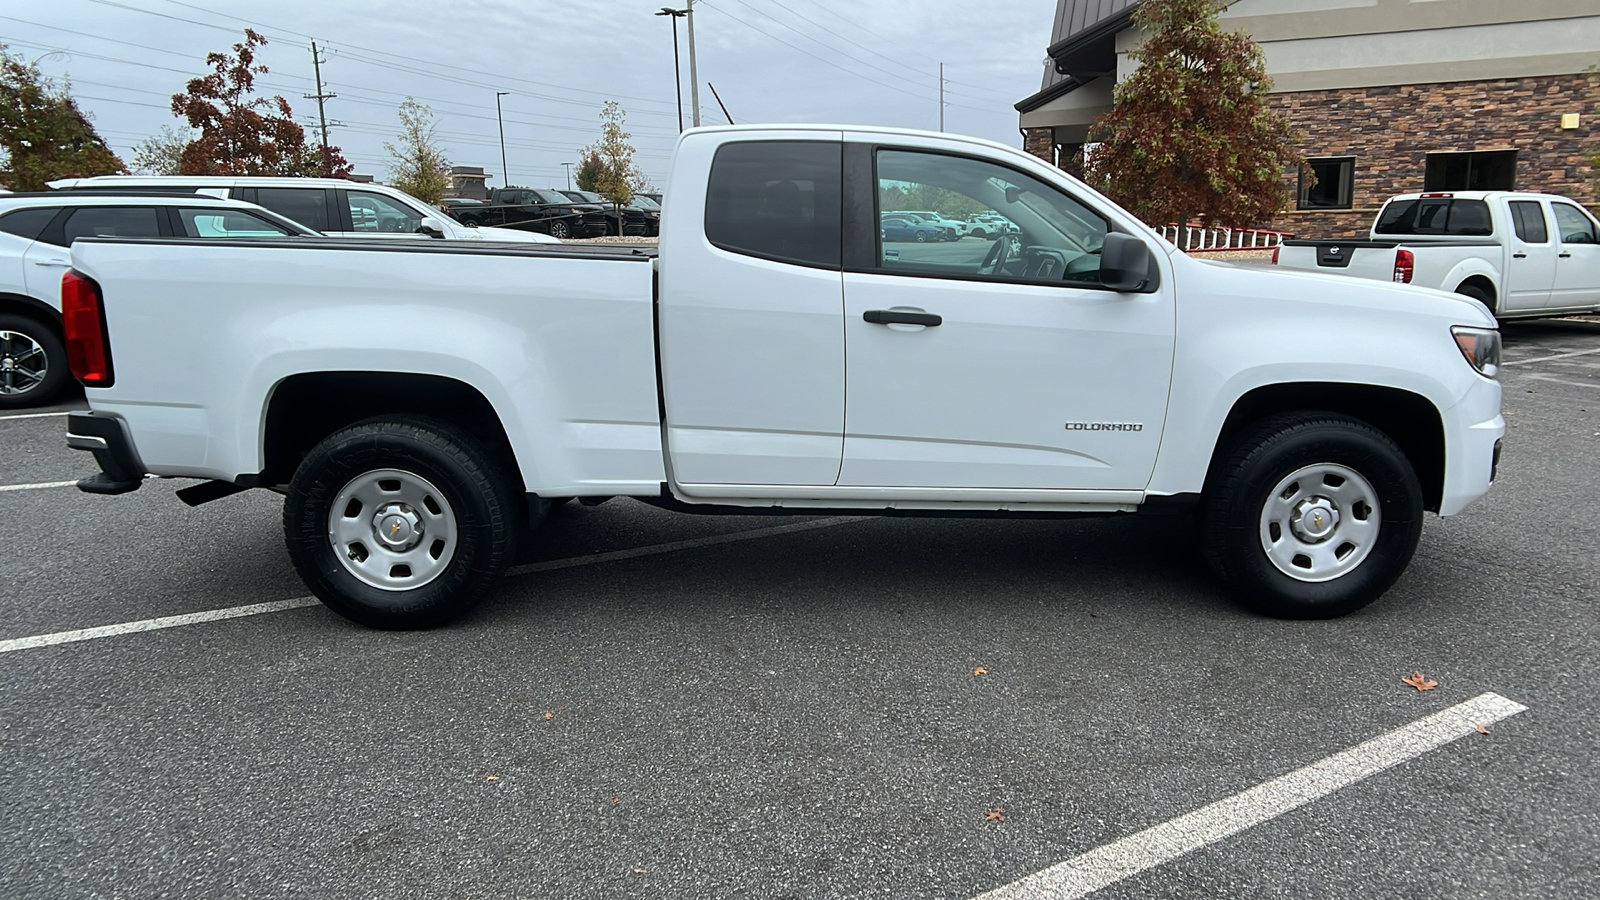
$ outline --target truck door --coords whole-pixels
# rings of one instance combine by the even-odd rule
[[[861,206],[936,205],[944,215],[1000,214],[1021,226],[1021,234],[926,244],[885,239],[881,228],[850,229],[862,246],[846,245],[845,306],[846,362],[846,430],[840,486],[1136,490],[1147,487],[1161,437],[1173,363],[1175,311],[1170,278],[1152,293],[1118,293],[1099,287],[1099,254],[1111,222],[1055,186],[1004,165],[961,155],[880,146],[874,150]]]
[[[677,484],[834,485],[839,472],[844,415],[844,341],[841,263],[841,142],[817,139],[817,132],[801,132],[805,139],[683,144],[675,170],[710,171],[706,193],[681,188],[661,244],[659,319],[660,362],[670,470]]]
[[[1513,239],[1506,242],[1508,259],[1504,280],[1504,299],[1500,305],[1502,311],[1509,312],[1543,308],[1549,300],[1557,268],[1557,247],[1551,237],[1542,202],[1534,200],[1512,200],[1509,204],[1514,233]]]
[[[1559,243],[1555,278],[1547,308],[1573,308],[1600,306],[1600,230],[1586,212],[1570,202],[1551,201]]]

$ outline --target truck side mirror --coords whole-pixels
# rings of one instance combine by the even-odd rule
[[[1149,280],[1149,272],[1152,261],[1151,252],[1147,244],[1134,236],[1113,232],[1106,235],[1101,252],[1100,282],[1109,289],[1120,292],[1132,292],[1143,288]]]
[[[417,233],[424,234],[434,238],[443,239],[445,235],[442,223],[437,219],[428,217],[422,219],[416,230]]]

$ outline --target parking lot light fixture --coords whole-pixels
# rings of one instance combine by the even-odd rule
[[[654,15],[672,17],[674,60],[675,86],[675,95],[677,103],[679,130],[683,131],[683,121],[681,79],[677,24],[677,19],[688,16],[688,9],[674,9],[670,7],[664,7]]]
[[[509,186],[510,182],[506,156],[504,137],[503,118],[501,107],[501,97],[508,95],[511,92],[501,91],[496,91],[497,121],[499,126],[500,146],[502,153],[502,172],[503,186]]]

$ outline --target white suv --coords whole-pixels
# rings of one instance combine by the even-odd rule
[[[60,292],[61,277],[70,265],[69,247],[75,238],[87,236],[133,236],[215,238],[257,238],[317,234],[310,229],[252,204],[197,195],[90,191],[67,193],[9,193],[0,195],[0,410],[50,403],[69,380],[62,335]]]
[[[503,228],[466,226],[403,192],[387,186],[339,179],[254,176],[113,176],[62,179],[48,183],[53,188],[64,191],[113,188],[128,191],[181,191],[235,199],[260,205],[328,236],[391,237],[430,237],[443,239],[549,243],[559,240],[544,234]]]

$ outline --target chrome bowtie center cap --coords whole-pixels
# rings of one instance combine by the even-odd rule
[[[1310,497],[1298,504],[1291,518],[1290,524],[1297,537],[1308,543],[1317,543],[1328,539],[1336,529],[1340,520],[1340,514],[1332,501],[1322,497]]]
[[[424,529],[424,525],[421,518],[413,508],[403,503],[387,504],[379,509],[373,517],[374,536],[381,545],[393,551],[401,552],[413,548],[421,541]]]

